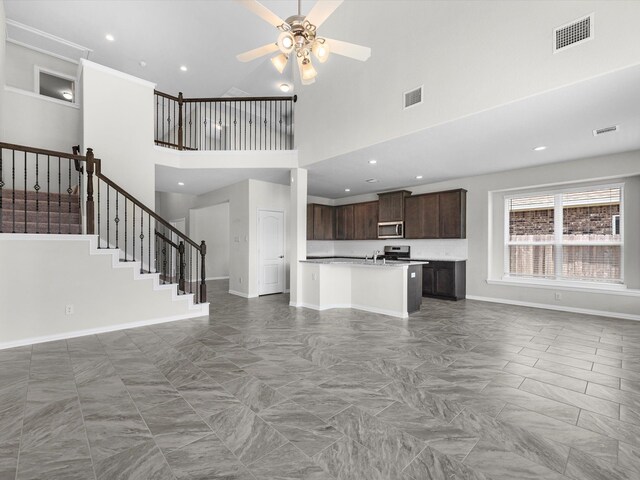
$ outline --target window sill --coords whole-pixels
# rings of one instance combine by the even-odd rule
[[[591,293],[615,295],[628,296],[640,296],[640,290],[636,289],[630,289],[623,285],[614,284],[586,285],[577,284],[572,282],[552,281],[547,281],[532,279],[522,279],[505,278],[501,279],[486,279],[487,284],[520,287],[548,289],[586,293]]]

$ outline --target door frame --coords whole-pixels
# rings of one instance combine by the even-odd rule
[[[256,242],[257,264],[256,268],[257,274],[257,295],[261,297],[260,288],[261,263],[260,242],[261,241],[260,234],[260,212],[275,212],[282,213],[283,221],[283,256],[283,291],[274,294],[285,293],[289,292],[286,286],[288,276],[286,266],[288,258],[287,257],[287,230],[286,213],[284,209],[266,208],[258,208],[256,215]]]

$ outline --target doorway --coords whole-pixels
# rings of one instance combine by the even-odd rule
[[[285,257],[284,212],[271,210],[258,210],[258,295],[265,295],[279,293],[283,293],[285,289]]]

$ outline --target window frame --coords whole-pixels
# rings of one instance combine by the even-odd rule
[[[38,65],[34,65],[34,93],[40,97],[44,98],[64,104],[71,105],[78,105],[76,92],[77,90],[77,78],[73,76],[66,74]],[[72,82],[72,90],[73,100],[69,101],[63,100],[45,95],[40,94],[40,72]]]
[[[548,285],[571,286],[590,288],[626,288],[624,270],[624,182],[593,184],[578,186],[560,186],[552,189],[528,190],[503,195],[503,201],[504,223],[503,228],[503,271],[502,280],[515,283],[532,283]],[[619,228],[620,242],[579,242],[563,243],[563,213],[562,195],[569,193],[574,193],[613,188],[620,188]],[[544,195],[553,196],[554,222],[554,240],[535,242],[510,242],[510,215],[509,204],[512,199]],[[593,279],[577,279],[562,277],[561,272],[563,261],[563,247],[567,245],[607,245],[620,247],[620,280],[612,281]],[[531,246],[540,245],[554,245],[554,272],[553,277],[518,276],[510,274],[510,252],[508,248],[513,245]]]

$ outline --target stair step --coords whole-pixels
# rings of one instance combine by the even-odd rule
[[[25,222],[16,220],[15,225],[15,229],[12,221],[2,221],[0,231],[0,233],[27,233],[31,234],[36,233],[44,234],[48,233],[57,234],[81,234],[81,224],[64,224],[63,222],[58,230],[58,224],[51,224],[49,233],[47,230],[47,224],[45,223],[27,222],[25,227]]]
[[[35,211],[37,206],[40,211],[50,210],[51,212],[74,213],[79,213],[80,208],[77,196],[72,196],[72,202],[67,198],[62,197],[59,204],[57,198],[49,198],[48,204],[46,194],[43,195],[37,201],[34,199],[25,201],[23,196],[22,198],[16,196],[15,200],[10,196],[6,197],[2,196],[2,210],[20,210]]]
[[[80,224],[81,222],[79,213],[72,213],[64,212],[60,213],[56,212],[47,212],[41,208],[37,213],[35,210],[26,212],[27,222],[34,223],[38,223],[45,226],[49,223],[53,229],[54,224],[57,228],[58,223],[65,224]],[[6,222],[12,223],[15,215],[15,220],[24,222],[25,216],[25,210],[9,210],[5,208],[0,209],[1,214],[0,218],[3,223]]]
[[[24,200],[26,195],[26,200],[34,200],[38,199],[41,201],[47,198],[46,184],[41,187],[40,191],[30,190],[25,191],[23,190],[15,190],[15,196],[16,200],[20,199]],[[75,190],[70,194],[66,192],[66,188],[62,186],[62,191],[58,194],[56,185],[55,191],[50,192],[49,195],[50,201],[55,201],[57,203],[59,197],[61,202],[73,202],[78,203],[79,196],[75,191],[76,187],[74,186],[70,187]],[[1,195],[3,200],[12,198],[14,190],[7,188],[6,184],[5,187],[1,189]]]

